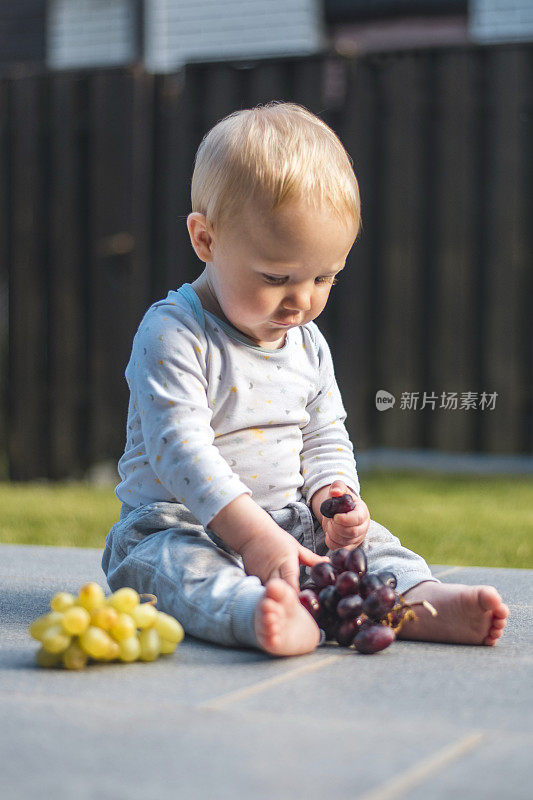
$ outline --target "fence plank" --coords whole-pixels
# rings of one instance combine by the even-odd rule
[[[132,182],[132,108],[133,100],[132,77],[126,72],[118,70],[94,74],[91,83],[90,178],[89,218],[90,240],[89,350],[90,354],[89,371],[90,414],[88,420],[90,462],[94,464],[121,451],[124,439],[123,424],[118,428],[117,419],[124,419],[127,403],[127,390],[122,375],[132,345],[121,321],[127,289],[134,239],[131,210]]]
[[[521,126],[520,138],[518,142],[523,166],[522,187],[523,185],[521,214],[525,222],[523,247],[527,258],[531,258],[533,251],[533,225],[529,224],[533,217],[533,149],[531,145],[533,138],[533,99],[531,95],[533,84],[533,48],[527,48],[525,54],[526,84],[529,88],[529,95],[519,111]],[[524,276],[523,291],[518,311],[523,345],[522,355],[523,365],[522,369],[525,404],[522,425],[522,452],[533,453],[533,316],[531,312],[531,299],[533,295],[533,270],[530,265]]]
[[[48,343],[47,330],[47,277],[43,212],[45,208],[41,120],[42,80],[34,77],[27,77],[14,81],[11,108],[10,133],[10,158],[12,225],[10,248],[11,258],[9,270],[9,308],[8,453],[10,477],[15,480],[26,480],[35,476],[47,474],[49,461],[48,433],[47,422],[49,415],[47,388]]]
[[[498,392],[495,412],[485,412],[482,417],[482,446],[492,452],[522,452],[523,418],[526,408],[523,368],[521,319],[518,311],[527,273],[531,268],[531,254],[525,252],[525,228],[532,223],[523,214],[522,200],[524,167],[519,145],[521,133],[520,111],[531,99],[531,87],[526,84],[527,64],[523,48],[504,48],[495,51],[492,57],[490,108],[491,133],[489,159],[491,181],[486,235],[489,243],[486,269],[487,303],[490,313],[486,315],[486,338],[484,343],[487,385],[479,388]]]
[[[439,221],[438,246],[434,251],[438,302],[436,308],[435,343],[438,360],[438,378],[439,410],[435,413],[432,443],[433,447],[453,450],[471,449],[473,442],[472,412],[452,408],[440,408],[442,393],[446,394],[444,405],[453,393],[457,393],[458,401],[463,392],[476,390],[475,369],[476,287],[474,266],[475,242],[476,194],[475,153],[479,146],[476,136],[476,121],[481,101],[476,92],[477,85],[474,60],[469,50],[445,53],[441,62],[440,78],[441,94],[440,131],[437,162],[447,166],[441,170],[441,189],[438,195],[436,213]]]
[[[151,287],[151,275],[153,271],[152,245],[153,239],[153,218],[152,207],[154,196],[154,123],[155,77],[137,68],[132,74],[131,139],[131,182],[130,227],[133,238],[131,256],[127,261],[126,302],[123,319],[124,323],[123,357],[129,359],[131,341],[143,314],[152,300]]]
[[[51,444],[49,474],[56,479],[80,474],[80,467],[83,462],[83,413],[86,407],[86,362],[85,317],[80,311],[83,307],[84,235],[80,153],[78,143],[80,127],[85,121],[78,103],[78,81],[71,73],[57,74],[50,83],[50,113],[47,121],[50,129],[49,157],[50,169],[50,193],[49,202],[50,216],[49,239],[50,261],[50,301],[49,305],[50,357],[49,380],[50,410],[49,424]]]
[[[11,214],[11,205],[9,195],[10,180],[9,161],[9,85],[7,81],[0,80],[0,375],[5,376],[7,372],[8,356],[8,265],[10,260],[9,237],[12,223]],[[7,466],[5,455],[8,449],[7,438],[7,381],[3,379],[0,383],[0,452],[3,456],[2,472]]]
[[[339,285],[332,292],[330,319],[331,341],[337,344],[333,355],[345,406],[348,414],[347,425],[352,440],[358,449],[368,448],[373,441],[377,419],[374,403],[376,389],[375,354],[377,316],[375,312],[375,267],[379,251],[377,199],[381,190],[380,172],[377,166],[381,155],[381,141],[376,125],[380,111],[380,96],[375,87],[375,71],[371,61],[352,62],[346,77],[346,112],[338,132],[353,162],[361,196],[362,218],[362,231],[347,260],[346,267],[339,279]]]
[[[192,101],[188,81],[184,83],[185,71],[176,75],[167,75],[157,79],[155,96],[154,167],[154,189],[153,248],[154,280],[152,284],[152,299],[164,296],[170,288],[175,288],[185,281],[190,280],[197,271],[195,255],[191,251],[186,228],[186,218],[190,205],[189,197],[193,155],[191,126],[196,101]]]
[[[412,56],[384,62],[381,72],[384,96],[384,112],[380,123],[384,128],[385,143],[383,168],[386,176],[386,189],[378,217],[379,234],[384,241],[377,329],[378,344],[379,384],[375,388],[389,390],[398,399],[394,410],[379,413],[378,437],[393,446],[405,447],[410,442],[420,446],[420,429],[422,416],[420,410],[400,410],[401,392],[423,392],[431,389],[424,379],[424,339],[430,332],[421,329],[423,303],[431,302],[422,290],[426,282],[425,270],[430,267],[424,251],[424,231],[431,223],[432,210],[425,201],[424,149],[431,145],[423,139],[428,132],[419,122],[427,112],[423,75],[429,66],[426,61]]]

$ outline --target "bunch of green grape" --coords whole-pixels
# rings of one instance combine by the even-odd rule
[[[133,588],[125,587],[106,597],[102,588],[96,582],[90,582],[81,587],[77,597],[69,592],[59,592],[53,596],[50,603],[51,611],[33,621],[29,629],[30,635],[42,644],[36,655],[36,662],[43,667],[62,666],[71,670],[83,669],[89,661],[109,662],[113,661],[130,662],[139,660],[147,662],[154,661],[161,654],[172,654],[185,635],[180,623],[173,617],[155,608],[156,599],[152,594],[150,602],[141,602],[141,597]]]

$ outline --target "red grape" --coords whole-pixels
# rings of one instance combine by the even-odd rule
[[[372,654],[384,649],[390,645],[396,638],[393,630],[389,627],[385,625],[371,625],[362,629],[355,637],[353,643],[357,651],[364,654]]]
[[[352,643],[358,630],[357,623],[353,620],[345,620],[338,625],[336,632],[336,639],[339,645],[344,646],[350,646]]]
[[[340,597],[337,591],[333,585],[330,585],[323,588],[319,593],[318,598],[321,608],[324,608],[328,613],[334,614],[338,604]]]
[[[350,550],[345,562],[345,570],[356,572],[360,578],[366,573],[367,567],[367,561],[366,556],[361,547],[357,547],[357,548]]]
[[[363,604],[363,611],[369,617],[376,620],[382,619],[394,605],[395,601],[395,591],[388,586],[381,585],[380,587],[368,594]]]
[[[359,616],[363,610],[363,600],[357,595],[352,595],[354,596],[345,597],[340,600],[336,608],[337,616],[341,619],[346,619],[350,620]]]
[[[395,589],[397,585],[397,581],[396,577],[393,572],[387,571],[383,571],[379,573],[378,572],[378,576],[384,585],[388,586],[393,589]]]
[[[313,617],[317,616],[320,608],[320,604],[317,596],[315,592],[309,589],[304,589],[299,594],[299,599],[302,604],[306,609]]]
[[[329,585],[334,585],[336,578],[333,568],[329,562],[319,562],[312,567],[310,575],[311,579],[316,585],[319,590]]]
[[[355,508],[355,502],[352,496],[348,494],[344,494],[338,497],[331,497],[322,502],[320,507],[320,511],[322,515],[328,518],[333,518],[338,513],[347,513]]]
[[[384,585],[383,584],[376,574],[367,573],[360,578],[359,587],[359,593],[364,600],[370,593]]]
[[[334,639],[338,625],[335,615],[328,612],[323,608],[321,608],[316,621],[318,625],[325,633],[326,640],[329,641]]]
[[[350,551],[348,548],[340,548],[335,550],[330,553],[330,562],[335,572],[338,574],[345,571],[346,569],[345,565],[346,559]]]
[[[359,586],[359,579],[357,573],[346,571],[348,572],[342,572],[337,578],[335,586],[340,596],[344,597],[357,594]]]

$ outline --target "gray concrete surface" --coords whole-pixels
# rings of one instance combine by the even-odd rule
[[[331,645],[300,658],[274,659],[253,650],[229,650],[186,637],[174,655],[149,664],[92,665],[81,673],[40,669],[33,664],[37,644],[27,634],[27,623],[47,609],[51,594],[61,589],[76,591],[89,579],[106,586],[98,550],[0,545],[0,797],[4,800],[33,798],[125,800],[279,798],[387,800],[405,797],[415,800],[454,798],[529,800],[533,793],[533,728],[532,719],[533,675],[532,571],[434,566],[444,582],[493,583],[511,607],[510,625],[496,648],[397,642],[381,654],[366,657]]]

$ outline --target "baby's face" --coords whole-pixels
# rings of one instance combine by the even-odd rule
[[[344,266],[355,237],[353,227],[344,225],[332,212],[315,210],[303,203],[292,203],[273,212],[262,210],[258,204],[248,206],[231,227],[223,227],[214,235],[212,259],[208,266],[209,279],[223,313],[230,323],[259,345],[271,349],[282,347],[287,329],[314,320],[323,311],[336,275]]]

